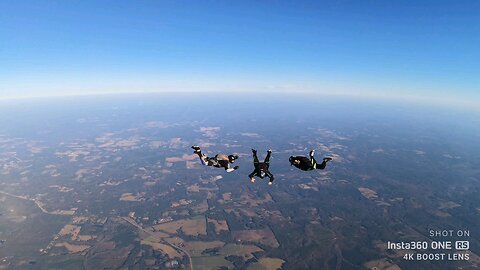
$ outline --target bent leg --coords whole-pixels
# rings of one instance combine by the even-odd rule
[[[257,151],[253,149],[252,150],[254,162],[254,164],[258,164],[259,162],[258,156],[257,155]]]
[[[320,164],[318,164],[314,156],[315,150],[311,150],[309,154],[310,158],[311,165],[311,169],[318,169],[322,170],[325,169],[326,165],[327,162],[331,160],[331,158],[324,158],[322,163]]]
[[[316,169],[321,169],[321,170],[325,169],[327,162],[331,161],[333,159],[329,157],[325,157],[327,158],[324,158],[322,163],[320,165],[316,164]]]
[[[311,155],[310,158],[310,164],[313,169],[316,169],[317,167],[317,162],[313,155]]]
[[[268,165],[269,163],[272,152],[273,151],[269,150],[267,152],[267,156],[265,158],[264,163]]]
[[[315,163],[315,169],[319,169],[321,170],[325,169],[327,162],[328,161],[322,160],[324,161],[320,164]]]
[[[200,147],[195,145],[190,148],[194,149],[194,154],[197,154],[199,157],[203,165],[211,166],[207,164],[209,163],[208,162],[209,158],[204,154],[202,152]]]
[[[199,157],[203,165],[212,166],[208,164],[210,163],[209,162],[210,158],[209,158],[204,154],[200,151],[196,152],[196,153]]]

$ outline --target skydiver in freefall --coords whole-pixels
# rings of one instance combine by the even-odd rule
[[[291,165],[292,165],[304,171],[308,171],[318,169],[322,170],[326,168],[327,162],[331,161],[333,159],[331,157],[327,157],[323,158],[323,162],[319,164],[317,162],[314,157],[315,150],[311,150],[309,154],[310,158],[310,159],[304,156],[290,156],[289,160]]]
[[[267,155],[264,161],[265,162],[259,162],[259,160],[257,156],[257,151],[254,149],[252,149],[253,156],[254,160],[254,165],[255,169],[254,170],[249,176],[252,183],[256,182],[254,177],[257,176],[261,178],[262,180],[265,176],[269,177],[269,185],[272,185],[274,180],[274,176],[269,172],[270,158],[272,153],[272,149],[267,151]]]
[[[235,162],[235,160],[239,158],[238,155],[230,155],[218,154],[213,157],[208,157],[204,154],[201,152],[201,148],[198,146],[192,146],[192,149],[194,149],[194,153],[198,155],[203,165],[210,166],[218,168],[224,168],[226,172],[231,172],[238,169],[239,167],[240,166],[236,166],[232,168],[231,169],[230,164]]]

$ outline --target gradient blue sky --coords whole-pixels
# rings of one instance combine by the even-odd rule
[[[160,91],[263,91],[286,92],[298,91],[367,96],[399,96],[455,100],[480,103],[480,1],[314,1],[40,1],[2,0],[0,4],[0,98],[11,97],[113,92]]]

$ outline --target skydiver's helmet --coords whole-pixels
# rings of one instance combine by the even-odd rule
[[[266,175],[266,174],[265,170],[261,169],[260,172],[260,173],[259,177],[263,179]]]
[[[299,160],[295,157],[294,156],[290,156],[289,161],[291,165],[296,165],[300,164],[300,160]]]
[[[295,160],[293,156],[290,156],[289,159],[290,164],[293,165],[294,164],[294,160]]]
[[[228,158],[230,163],[234,163],[236,159],[240,158],[239,157],[238,155],[229,155]]]

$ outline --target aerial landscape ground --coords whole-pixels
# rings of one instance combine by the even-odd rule
[[[116,1],[0,0],[0,270],[160,270],[330,270],[480,270],[480,0],[420,1],[314,1],[124,0]]]
[[[234,102],[221,101],[215,96],[183,95],[134,95],[1,101],[0,118],[0,269],[317,269],[478,269],[480,265],[480,184],[480,117],[410,104],[344,100],[301,99],[277,97],[265,101],[242,98]],[[431,229],[470,230],[469,261],[430,261],[410,262],[403,259],[404,252],[388,250],[386,242],[434,240],[427,232]],[[208,156],[221,153],[238,155],[240,169],[231,173],[202,165],[191,147],[199,144]],[[251,184],[248,175],[253,168],[251,148],[257,149],[262,158],[268,148],[273,150],[271,168],[276,180],[272,186],[261,180]],[[288,157],[293,154],[306,155],[310,149],[317,149],[317,159],[327,156],[334,158],[323,171],[303,172],[288,164]]]

